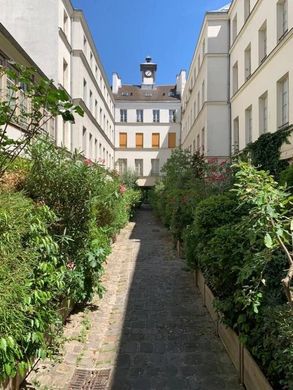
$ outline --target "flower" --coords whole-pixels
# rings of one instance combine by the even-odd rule
[[[119,191],[122,195],[125,191],[126,193],[126,186],[122,184],[120,184],[119,189]]]
[[[88,166],[92,166],[93,165],[93,161],[90,159],[85,159],[84,161],[84,165]]]

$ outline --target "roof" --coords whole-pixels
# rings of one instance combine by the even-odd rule
[[[180,95],[176,91],[176,86],[174,85],[155,86],[154,88],[144,88],[139,85],[124,85],[118,89],[118,94],[114,94],[115,100],[140,101],[180,101]]]
[[[214,13],[222,12],[224,13],[229,11],[230,5],[231,7],[231,2],[225,5],[219,9],[210,11],[211,12],[216,12]]]

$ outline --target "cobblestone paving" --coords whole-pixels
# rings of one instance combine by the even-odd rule
[[[66,341],[60,361],[55,363],[41,362],[29,376],[26,389],[67,389],[76,368],[95,369],[110,368],[112,373],[108,389],[115,390],[188,390],[236,390],[241,388],[238,384],[236,372],[215,332],[214,326],[201,302],[200,296],[194,286],[192,274],[186,271],[182,260],[178,259],[173,249],[169,234],[156,220],[149,210],[143,209],[137,213],[136,223],[130,223],[120,234],[106,265],[106,272],[103,281],[106,291],[102,301],[96,296],[91,306],[82,311],[72,314],[65,328]]]

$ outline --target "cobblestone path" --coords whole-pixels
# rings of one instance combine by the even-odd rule
[[[137,214],[135,223],[130,223],[120,234],[107,263],[104,284],[106,292],[102,300],[96,297],[91,305],[79,312],[72,314],[66,325],[64,349],[59,361],[52,364],[42,361],[30,375],[25,389],[68,389],[73,375],[76,368],[90,370],[111,369],[111,374],[107,389],[116,390],[170,390],[236,390],[241,388],[238,384],[236,372],[215,332],[214,326],[206,310],[202,305],[200,296],[194,285],[192,274],[186,271],[182,260],[178,259],[172,245],[169,233],[156,220],[150,210],[142,209]]]

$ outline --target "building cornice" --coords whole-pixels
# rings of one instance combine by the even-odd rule
[[[123,148],[117,147],[116,146],[115,151],[122,152],[158,152],[164,150],[173,150],[174,148],[163,147],[157,148],[139,148],[131,147]]]
[[[114,149],[114,145],[108,136],[102,128],[96,119],[90,111],[83,100],[84,99],[79,98],[75,98],[74,100],[73,98],[73,104],[81,106],[81,107],[90,119],[94,125],[99,131],[103,136],[104,138],[108,143],[111,148]]]
[[[291,28],[283,38],[283,39],[279,41],[277,46],[275,46],[273,50],[269,53],[265,59],[256,69],[251,75],[248,80],[245,81],[237,91],[230,99],[232,103],[246,87],[255,79],[261,70],[266,67],[269,62],[272,61],[275,56],[282,48],[293,36],[293,28]]]
[[[113,115],[105,98],[95,77],[91,68],[88,63],[86,58],[82,50],[74,50],[73,49],[72,54],[74,57],[80,57],[85,67],[91,78],[91,79],[95,86],[99,94],[99,95],[103,101],[104,104],[113,122],[115,121]],[[114,104],[114,99],[113,101],[113,106]]]
[[[146,127],[155,126],[155,127],[162,126],[166,126],[170,127],[175,125],[180,126],[180,123],[178,122],[115,122],[116,126],[124,126],[128,127],[132,126],[137,127],[141,127],[148,126]]]

